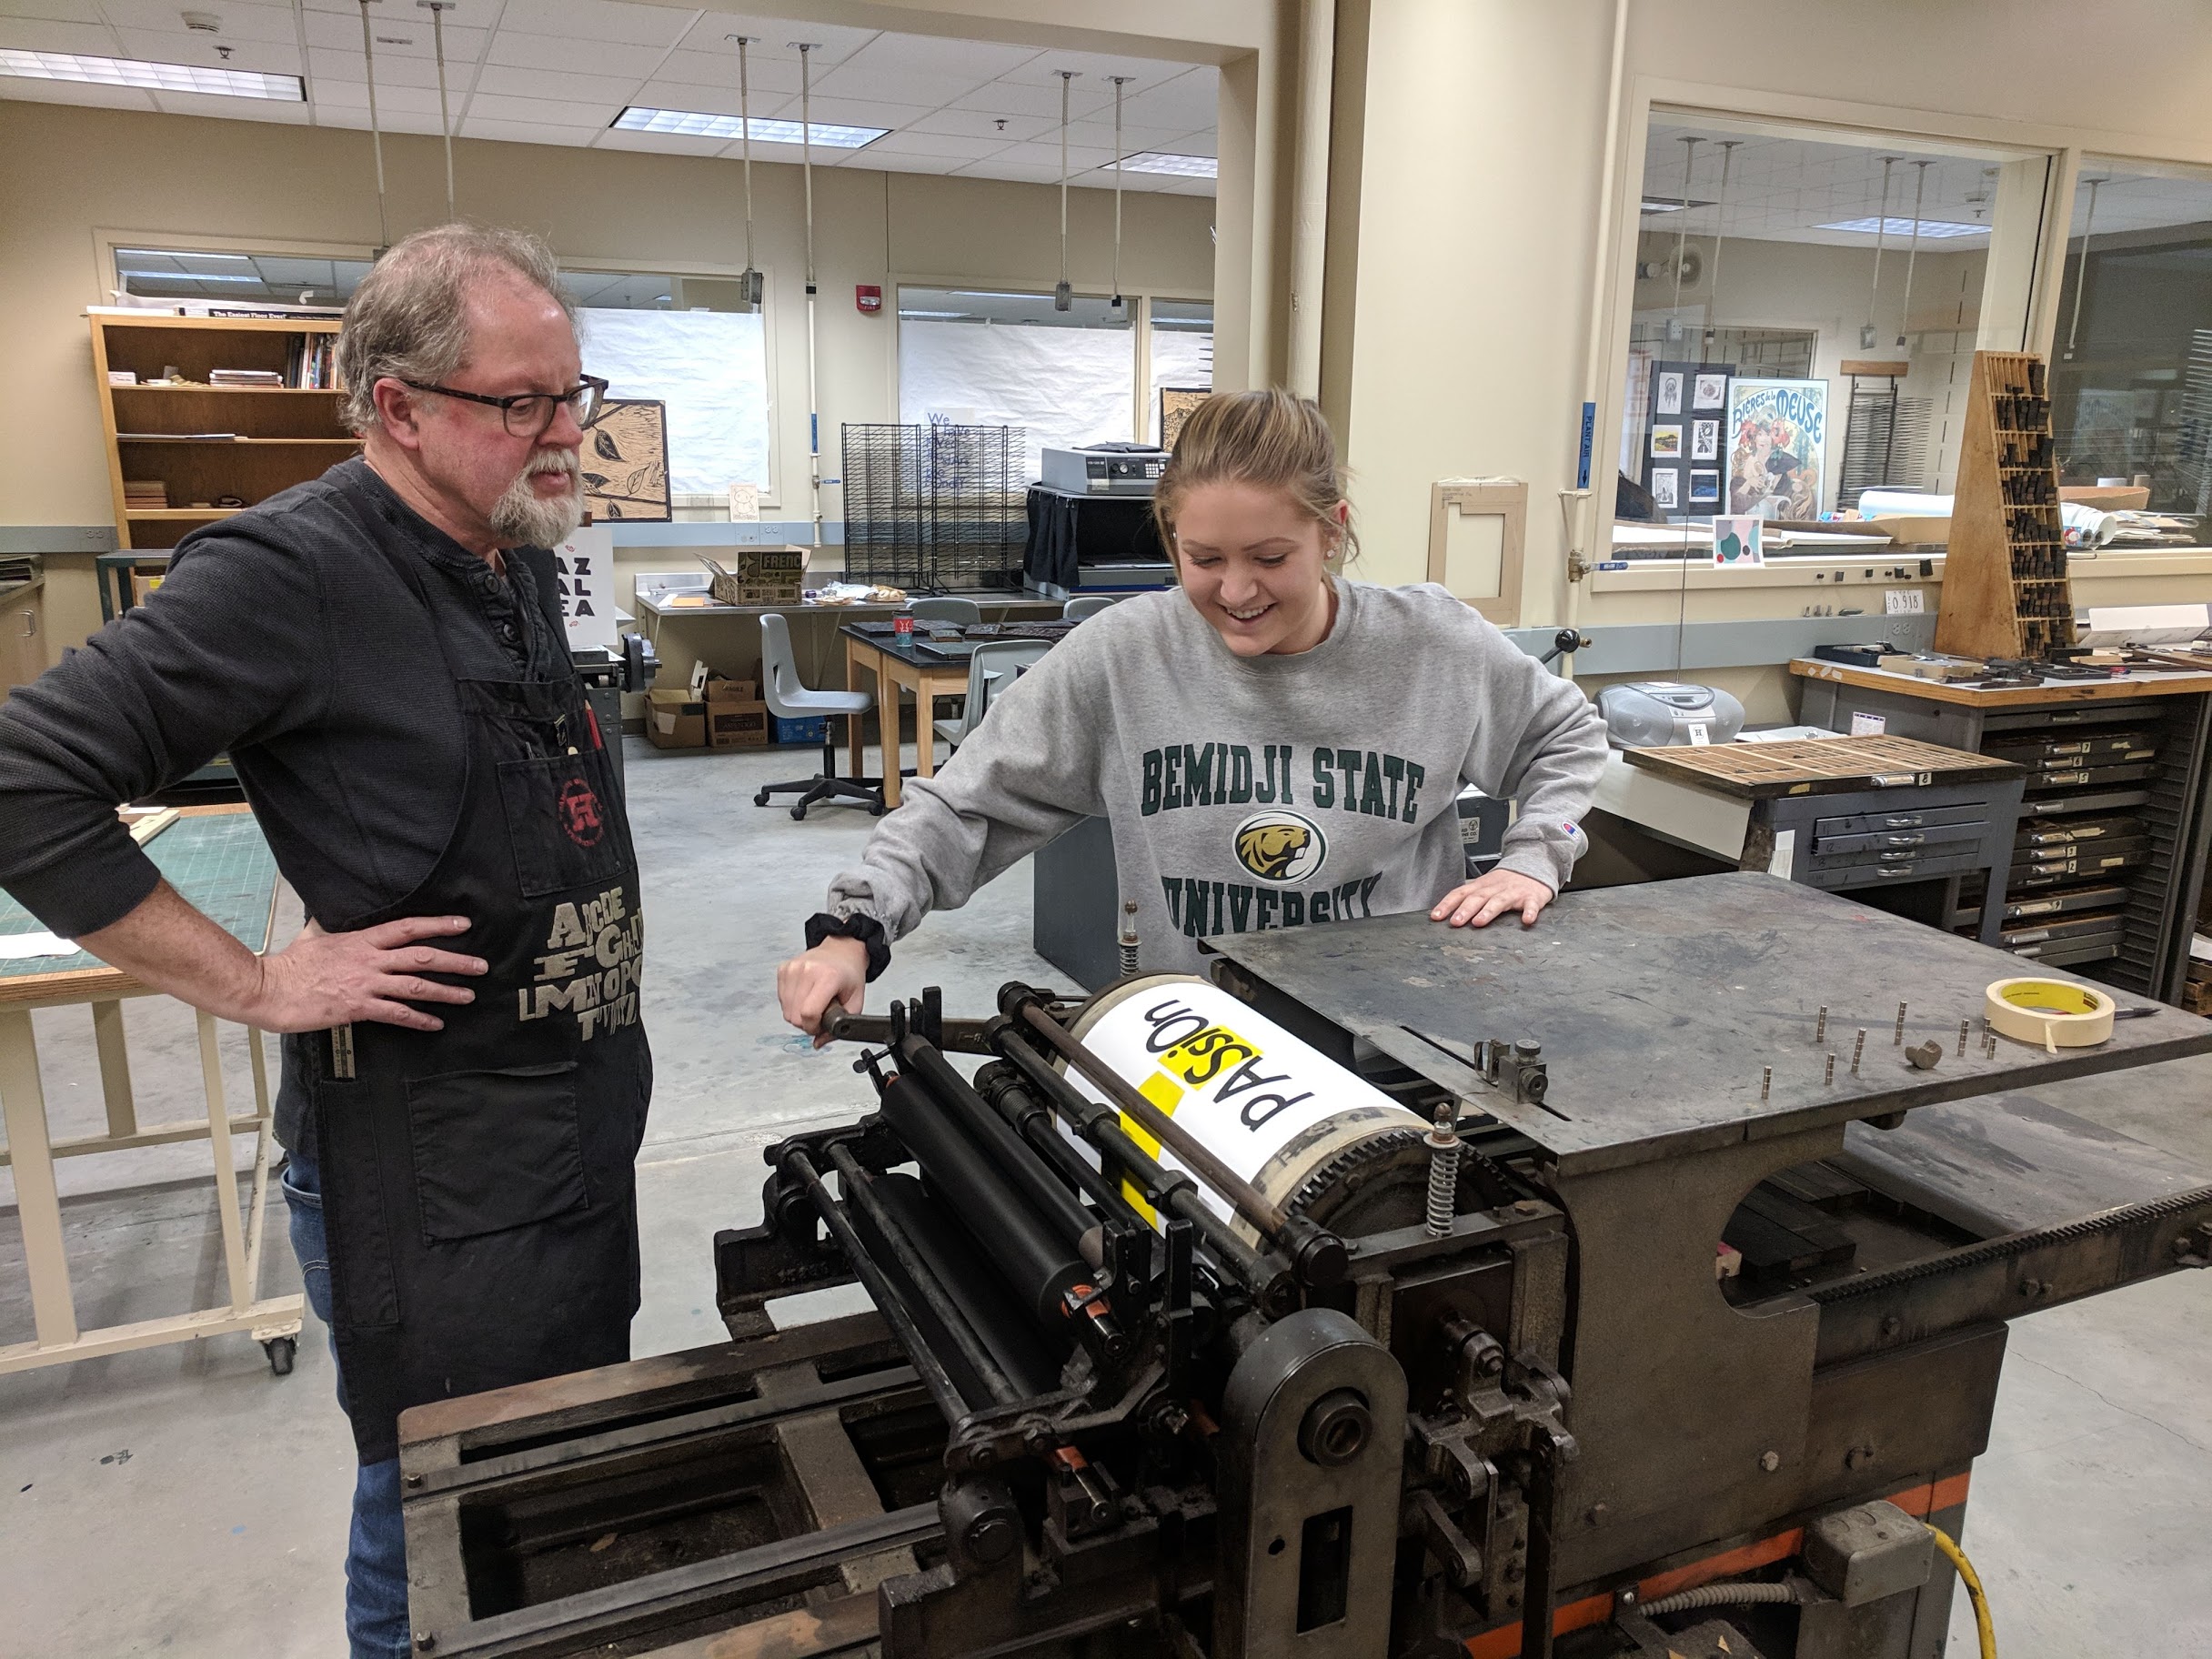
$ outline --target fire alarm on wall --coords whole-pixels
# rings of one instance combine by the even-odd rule
[[[856,307],[863,315],[874,315],[880,313],[882,307],[882,291],[879,285],[856,285]]]

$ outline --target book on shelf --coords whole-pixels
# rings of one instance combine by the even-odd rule
[[[336,386],[335,361],[335,337],[327,335],[300,335],[293,337],[284,377],[285,385],[302,389],[324,389]]]
[[[215,368],[209,371],[209,385],[217,387],[278,387],[285,384],[284,377],[278,371],[253,369]]]
[[[126,480],[124,485],[126,509],[136,510],[166,509],[169,505],[166,483],[159,480]]]

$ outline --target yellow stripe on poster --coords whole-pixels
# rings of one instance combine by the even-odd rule
[[[1156,1072],[1139,1086],[1139,1092],[1160,1111],[1172,1117],[1185,1091],[1166,1075]],[[1141,1124],[1124,1113],[1121,1118],[1121,1127],[1141,1150],[1157,1160],[1161,1151],[1159,1141]],[[1125,1179],[1122,1184],[1123,1195],[1147,1222],[1156,1227],[1161,1224],[1156,1212],[1134,1183]]]

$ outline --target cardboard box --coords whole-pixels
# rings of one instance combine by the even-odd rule
[[[769,735],[769,715],[763,701],[712,701],[706,708],[706,725],[709,746],[717,749],[767,746]]]
[[[707,680],[705,688],[705,700],[710,704],[752,703],[758,699],[758,683],[749,679],[733,679],[716,675]]]
[[[1853,523],[1849,521],[1823,525],[1824,529],[1863,529],[1888,534],[1897,546],[1946,546],[1952,519],[1948,517],[1917,516],[1890,516],[1868,518]]]
[[[707,746],[707,705],[684,689],[649,690],[645,733],[654,746],[666,749],[699,749]]]
[[[801,597],[804,569],[811,549],[794,545],[739,548],[733,551],[729,566],[704,553],[698,556],[710,573],[710,594],[717,602],[733,605],[796,603]]]

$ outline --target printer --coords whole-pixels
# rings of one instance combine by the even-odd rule
[[[1150,497],[1153,494],[1169,457],[1168,451],[1147,445],[1111,443],[1081,448],[1044,447],[1041,451],[1041,483],[1054,489],[1073,494]]]

